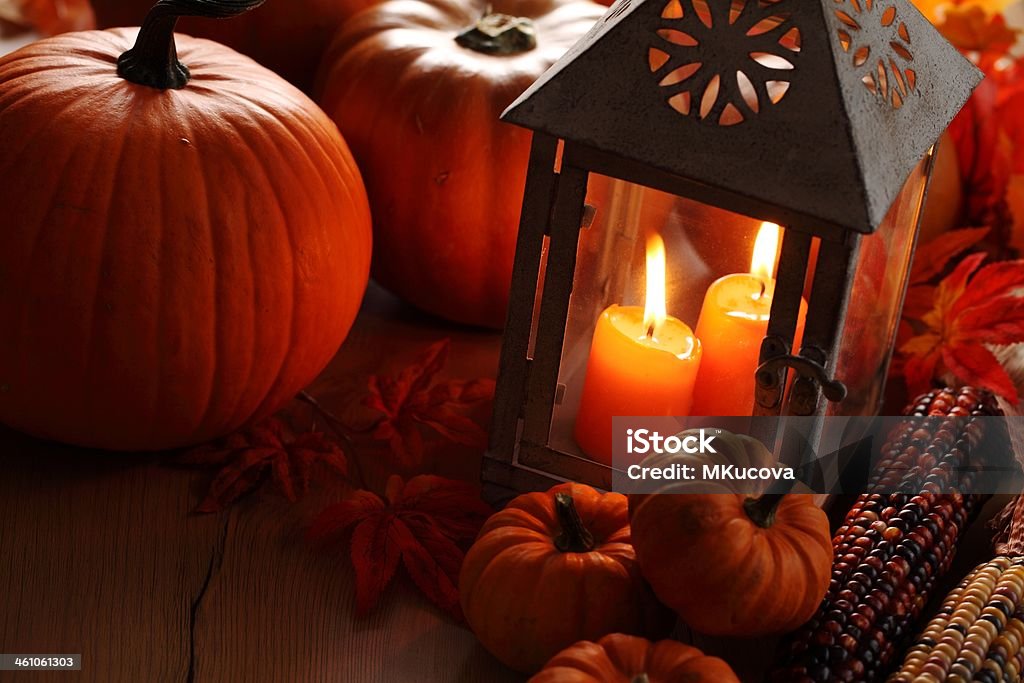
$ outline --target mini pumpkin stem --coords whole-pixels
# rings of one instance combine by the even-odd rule
[[[748,498],[744,503],[744,509],[747,515],[754,523],[763,528],[770,528],[774,523],[777,509],[782,500],[787,494],[783,493],[766,493],[757,498]]]
[[[455,39],[459,45],[481,53],[502,56],[514,55],[532,50],[537,44],[535,27],[531,19],[498,13],[491,13],[489,8],[482,17],[473,25],[457,35]]]
[[[118,58],[118,75],[131,82],[162,90],[183,88],[191,77],[188,68],[178,60],[174,38],[174,31],[178,18],[182,16],[196,16],[210,18],[226,18],[235,16],[260,6],[266,0],[159,0],[151,9],[144,20],[134,46]]]
[[[562,531],[554,540],[556,546],[561,552],[584,553],[593,550],[595,542],[592,534],[583,524],[571,494],[560,491],[555,497],[555,510]]]

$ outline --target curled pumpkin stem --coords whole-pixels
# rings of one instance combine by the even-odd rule
[[[744,503],[744,509],[747,515],[754,523],[763,528],[770,528],[774,523],[777,509],[782,500],[787,494],[783,493],[766,493],[757,498],[748,498]]]
[[[233,17],[260,6],[266,0],[159,0],[151,9],[144,20],[134,46],[119,56],[118,63],[118,75],[131,82],[162,90],[184,88],[191,78],[188,68],[178,60],[173,31],[180,16],[193,16],[209,18],[226,18]]]
[[[568,493],[562,492],[555,495],[555,510],[562,531],[554,540],[555,546],[562,552],[583,553],[592,551],[595,545],[594,537],[582,522],[572,496]]]
[[[505,56],[518,54],[532,50],[537,46],[536,32],[533,22],[527,18],[487,12],[477,22],[457,35],[455,39],[457,44],[480,53]]]

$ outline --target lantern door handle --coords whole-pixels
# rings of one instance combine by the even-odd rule
[[[844,383],[829,376],[828,372],[822,364],[808,358],[791,354],[786,354],[769,359],[759,366],[756,373],[757,383],[759,387],[767,391],[776,391],[780,394],[784,368],[792,368],[799,376],[811,379],[820,387],[822,393],[829,401],[836,402],[842,401],[847,396],[847,389]]]

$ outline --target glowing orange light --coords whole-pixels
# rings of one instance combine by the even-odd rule
[[[659,235],[654,234],[647,239],[646,272],[646,292],[643,325],[648,337],[653,337],[655,333],[664,323],[667,318],[666,305],[666,257],[664,241]]]
[[[752,259],[750,273],[765,280],[769,280],[774,277],[776,260],[778,256],[781,228],[776,224],[768,222],[763,222],[756,238]]]

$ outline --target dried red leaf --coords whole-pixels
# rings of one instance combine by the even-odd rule
[[[947,371],[966,382],[989,390],[1016,404],[1018,400],[1017,390],[1008,374],[988,346],[1024,342],[1024,261],[1004,261],[982,266],[987,255],[979,253],[963,258],[932,292],[932,307],[916,321],[916,331],[899,348],[902,357],[900,365],[911,393],[923,392]],[[923,308],[918,296],[913,308]],[[924,290],[923,285],[913,289]]]
[[[927,283],[944,271],[952,259],[980,243],[991,230],[987,227],[955,230],[945,233],[925,244],[919,246],[915,254],[909,281],[911,285],[919,285]]]
[[[1021,184],[1020,178],[1024,168],[1024,60],[1011,58],[997,51],[975,53],[975,60],[987,75],[948,129],[956,149],[965,200],[963,223],[992,226],[989,239],[995,246],[1021,249],[1024,245],[1024,214],[1018,197],[1013,197],[1012,188]]]
[[[350,557],[356,572],[356,605],[358,614],[365,615],[375,606],[386,587],[390,584],[400,560],[415,585],[432,602],[457,619],[462,619],[458,598],[457,578],[464,558],[463,546],[474,538],[492,510],[480,500],[478,487],[467,483],[430,475],[421,475],[404,482],[397,474],[388,479],[384,497],[362,490],[356,491],[349,499],[330,506],[321,512],[310,527],[307,535],[310,540],[320,543],[336,539],[351,529]]]
[[[464,413],[467,409],[491,399],[494,391],[494,381],[490,379],[434,381],[446,363],[451,340],[445,339],[424,348],[412,363],[393,376],[372,375],[369,379],[369,395],[365,401],[365,406],[383,413],[383,417],[374,427],[373,438],[388,441],[392,451],[401,464],[412,467],[421,461],[424,451],[423,426],[449,440],[462,445],[483,447],[486,443],[486,430]]]
[[[268,478],[287,499],[294,502],[308,490],[313,474],[319,469],[328,471],[343,477],[347,476],[347,460],[339,446],[321,433],[311,432],[292,437],[283,422],[276,418],[269,418],[246,429],[232,434],[214,443],[195,448],[180,455],[175,462],[180,464],[220,469],[210,484],[206,495],[195,511],[205,513],[220,511],[254,490]]]

